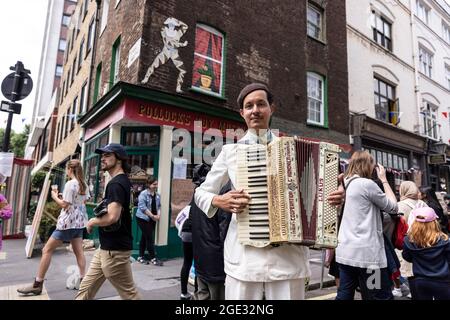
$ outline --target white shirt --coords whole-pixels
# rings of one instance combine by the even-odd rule
[[[70,205],[66,208],[61,210],[60,214],[58,218],[56,229],[59,230],[75,229],[79,229],[84,228],[87,224],[88,218],[85,203],[90,197],[87,187],[84,195],[79,194],[79,182],[75,179],[67,181],[64,187],[63,194],[63,200]]]
[[[305,246],[286,244],[277,247],[269,246],[263,248],[259,248],[240,244],[238,240],[236,214],[233,214],[225,241],[224,250],[225,273],[230,276],[241,281],[260,282],[267,282],[280,280],[306,278],[311,274],[308,261],[309,257],[309,249]],[[195,196],[195,201],[198,207],[210,217],[214,216],[218,209],[211,205],[213,197],[219,193],[221,189],[230,179],[234,187],[236,180],[236,158],[237,144],[224,145],[221,152],[213,164],[211,170],[208,174],[204,183],[196,189]],[[256,144],[257,136],[250,132],[247,133],[238,143]]]

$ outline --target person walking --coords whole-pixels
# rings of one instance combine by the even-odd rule
[[[123,146],[116,143],[111,143],[103,147],[96,149],[94,153],[101,154],[101,169],[109,174],[111,178],[106,187],[105,194],[105,202],[107,213],[99,217],[92,218],[88,221],[87,228],[88,233],[92,233],[93,227],[99,227],[99,235],[100,247],[95,253],[91,261],[88,271],[80,285],[76,300],[92,300],[107,278],[118,292],[122,299],[131,300],[136,300],[141,298],[135,286],[130,263],[130,259],[132,248],[132,238],[130,204],[132,186],[127,174],[130,168],[127,162],[127,155]]]
[[[164,264],[156,257],[154,245],[154,234],[156,225],[160,218],[160,213],[161,203],[160,196],[157,192],[158,182],[156,178],[152,176],[149,176],[146,183],[147,188],[140,193],[138,199],[138,208],[136,212],[137,223],[142,232],[141,241],[140,240],[138,262],[145,264],[149,264],[149,262],[157,266],[161,266]],[[149,255],[148,261],[145,257],[145,252],[147,248]]]
[[[404,259],[412,263],[414,278],[410,280],[410,287],[413,300],[450,300],[450,243],[448,235],[442,232],[438,220],[438,216],[431,207],[415,208],[411,213],[414,217],[414,221],[412,224],[404,241],[404,247],[402,253]]]
[[[66,183],[63,190],[62,199],[58,198],[58,189],[52,186],[51,196],[55,203],[62,208],[58,218],[56,228],[48,240],[42,251],[42,256],[39,265],[38,271],[33,284],[17,289],[17,293],[40,295],[42,292],[45,276],[49,268],[54,250],[65,241],[69,241],[75,254],[79,270],[79,281],[81,282],[85,274],[86,262],[83,249],[83,231],[86,226],[87,218],[87,213],[85,204],[89,197],[89,192],[84,179],[83,169],[79,160],[73,159],[68,162],[66,166],[66,174],[69,179]],[[79,283],[74,286],[78,289]]]

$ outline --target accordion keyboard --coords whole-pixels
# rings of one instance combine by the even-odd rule
[[[241,243],[259,247],[263,247],[269,244],[269,226],[268,203],[266,146],[258,144],[253,145],[239,145],[237,152],[237,168],[236,188],[246,190],[249,194],[251,199],[246,209],[241,213],[237,215],[238,227],[238,238]]]

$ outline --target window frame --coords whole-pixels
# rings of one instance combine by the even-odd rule
[[[431,9],[431,8],[422,1],[420,0],[416,0],[416,13],[417,17],[427,25],[429,25],[429,17]]]
[[[434,53],[424,47],[423,45],[419,44],[419,59],[420,71],[426,76],[430,78],[433,78],[433,70],[434,62],[433,64],[434,57]],[[427,59],[427,61],[424,61],[424,55]]]
[[[307,36],[312,38],[323,42],[325,38],[324,27],[324,17],[325,13],[324,9],[319,7],[313,3],[312,3],[308,1],[307,3],[306,18],[306,30]],[[319,20],[319,25],[314,24],[313,22],[309,20],[309,10],[311,10],[318,14],[320,21]],[[309,33],[309,26],[311,25],[317,30],[318,28],[318,37]]]
[[[393,23],[382,14],[372,9],[372,40],[387,50],[391,52],[393,51],[392,35]],[[378,29],[378,19],[380,19],[382,23],[382,30]],[[385,30],[386,24],[389,28],[389,36],[386,35],[386,28]],[[378,39],[380,36],[380,42]]]
[[[377,120],[397,126],[399,122],[397,114],[397,123],[392,123],[395,116],[391,114],[394,112],[400,113],[399,109],[396,111],[392,111],[393,107],[396,106],[398,107],[398,102],[399,100],[396,95],[396,85],[387,81],[384,79],[374,74],[373,79],[375,81],[377,81],[377,91],[373,87],[374,99],[374,103],[377,98],[378,104],[382,109],[382,102],[381,104],[382,99],[386,99],[386,105],[387,109],[385,109],[386,118],[382,119],[379,114],[381,111],[377,113],[377,104],[374,104],[375,112],[375,117]],[[381,91],[381,83],[386,87],[386,92],[384,95]],[[391,89],[391,93],[392,97],[389,97],[389,88]]]
[[[307,77],[306,81],[307,85],[306,87],[307,93],[307,124],[312,125],[327,127],[328,125],[326,101],[327,91],[326,77],[320,74],[313,71],[307,71]],[[310,96],[309,88],[310,88],[309,82],[310,78],[319,81],[321,85],[320,89],[321,91],[321,95],[320,100],[313,96]],[[320,102],[320,121],[318,122],[315,120],[310,118],[310,99],[314,99],[315,102]],[[317,109],[312,111],[317,112]]]
[[[199,22],[196,25],[195,33],[198,27],[208,32],[221,37],[222,41],[222,51],[221,53],[222,61],[219,61],[207,56],[197,53],[196,48],[194,48],[194,57],[198,56],[205,59],[205,60],[209,60],[215,63],[220,63],[220,76],[221,78],[219,84],[219,93],[214,92],[203,89],[199,86],[195,86],[191,83],[190,89],[196,92],[200,92],[200,93],[220,98],[225,98],[225,74],[226,68],[225,70],[226,58],[226,34],[218,29],[208,25]],[[196,66],[193,60],[193,68]],[[193,70],[192,73],[197,72]]]
[[[114,43],[112,49],[111,63],[110,72],[110,77],[109,88],[110,88],[116,84],[120,79],[119,80],[120,64],[120,57],[121,51],[120,53],[121,41],[121,36],[119,36]]]
[[[100,29],[100,36],[102,35],[104,30],[106,29],[108,22],[108,16],[110,4],[110,0],[106,0],[102,1],[102,11]]]
[[[438,127],[439,123],[438,122],[438,111],[439,107],[426,100],[424,100],[425,107],[423,109],[421,113],[422,113],[423,117],[423,130],[424,128],[423,134],[427,137],[434,140],[438,140],[439,136]],[[427,123],[429,123],[430,128],[429,129]],[[434,136],[433,134],[434,131]]]

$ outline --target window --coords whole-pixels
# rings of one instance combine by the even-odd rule
[[[65,122],[64,138],[64,140],[67,136],[69,131],[68,111],[67,111],[64,116]]]
[[[308,3],[307,10],[307,35],[314,38],[319,40],[323,40],[323,26],[322,28],[323,20],[323,11],[318,8],[312,4]]]
[[[376,119],[393,124],[394,125],[398,125],[399,121],[398,117],[399,113],[399,101],[395,99],[395,87],[392,85],[378,78],[374,77],[374,99]]]
[[[450,26],[444,21],[442,21],[442,36],[446,43],[449,44],[450,44]]]
[[[68,24],[69,26],[71,16],[67,14],[63,14],[62,21],[62,25],[68,27]]]
[[[433,55],[432,53],[421,46],[419,48],[419,53],[420,71],[427,76],[431,78],[432,76],[433,59]]]
[[[95,21],[96,20],[92,19],[89,25],[88,37],[87,42],[87,52],[88,52],[92,49],[95,35],[94,34],[95,30],[94,25]]]
[[[418,0],[417,1],[417,15],[421,20],[427,24],[429,23],[429,14],[430,8],[423,3],[422,1]]]
[[[85,82],[82,87],[80,95],[80,101],[78,113],[80,113],[82,114],[86,112],[86,106],[87,90],[87,82]]]
[[[434,139],[438,139],[438,130],[437,115],[437,111],[438,107],[431,104],[432,103],[424,102],[425,106],[422,112],[421,113],[423,117],[424,127],[424,135],[430,138]]]
[[[100,89],[102,85],[102,65],[100,62],[98,66],[97,66],[95,82],[94,88],[93,99],[93,100],[94,105],[97,101],[99,94]]]
[[[450,66],[446,64],[445,65],[445,73],[446,83],[446,87],[449,91],[450,89]]]
[[[373,36],[373,40],[388,50],[392,52],[392,38],[391,36],[392,24],[382,17],[374,11],[372,13],[372,24]]]
[[[75,57],[73,61],[72,69],[71,80],[71,84],[73,83],[74,79],[75,72],[77,68],[77,58]]]
[[[72,51],[74,42],[75,42],[76,37],[75,36],[75,28],[76,30],[75,25],[72,30],[72,33],[70,45],[70,52]]]
[[[121,0],[116,0],[115,7],[116,9],[119,4]]]
[[[81,68],[83,60],[84,60],[83,54],[84,48],[84,38],[83,38],[80,44],[80,46],[78,58],[78,71]]]
[[[197,24],[196,28],[194,60],[192,82],[192,87],[196,90],[218,96],[223,96],[223,83],[224,39],[224,35],[215,29],[205,25]]]
[[[72,132],[75,126],[76,118],[76,114],[78,99],[78,97],[75,97],[75,98],[72,105],[72,109],[69,115],[68,116],[70,120],[70,132]]]
[[[120,58],[120,36],[115,42],[112,49],[111,69],[110,78],[110,87],[111,87],[116,83],[119,81]]]
[[[110,0],[105,0],[101,2],[103,3],[102,13],[101,20],[100,34],[102,34],[102,33],[106,27],[107,23],[108,17],[109,8]]]
[[[308,107],[308,114],[307,123],[313,124],[324,125],[324,78],[316,73],[308,72],[307,75],[307,85]]]
[[[55,74],[57,77],[61,77],[63,73],[63,66],[59,65],[57,65],[56,68]]]
[[[66,49],[66,47],[67,43],[65,39],[60,39],[59,42],[58,50],[63,51],[67,50]]]
[[[83,14],[83,21],[86,16],[88,11],[88,2],[90,1],[86,0],[85,0],[83,4],[82,10]]]

